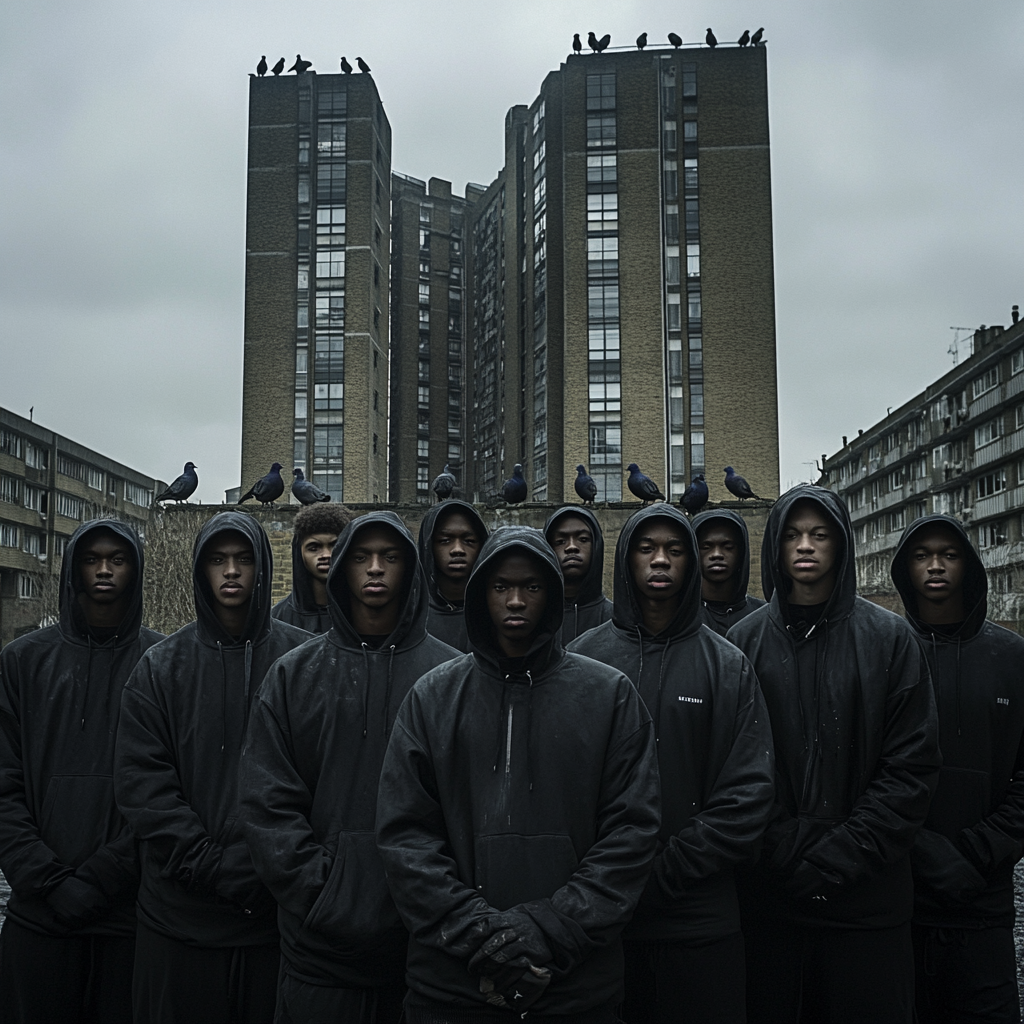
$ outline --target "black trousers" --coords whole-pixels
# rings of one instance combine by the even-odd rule
[[[914,965],[910,923],[886,929],[802,927],[777,918],[744,918],[747,961],[747,1013],[750,1024],[912,1024],[914,1013]]]
[[[401,976],[396,986],[372,988],[351,988],[315,985],[295,978],[282,971],[278,989],[275,1024],[382,1024],[398,1024],[402,1019],[403,1005],[406,989]]]
[[[511,1022],[517,1019],[512,1012],[481,1004],[477,1006],[451,1005],[429,1000],[417,995],[410,994],[405,1007],[405,1020],[411,1024],[481,1024],[486,1021]],[[542,1015],[529,1011],[527,1020],[548,1021],[552,1024],[618,1024],[619,1017],[614,1006],[602,1006],[573,1015]]]
[[[138,926],[133,987],[134,1024],[273,1024],[280,959],[279,944],[220,948],[195,947],[161,935],[140,922]]]
[[[7,1024],[34,1024],[38,1022],[59,1022],[65,1024],[132,1024],[131,989],[135,938],[101,936],[57,937],[36,933],[7,917],[0,933],[0,1020]]]
[[[912,928],[916,973],[916,1005],[919,1024],[1019,1024],[1021,1018],[1016,973],[1016,955],[1012,927],[975,930],[915,927]]]
[[[743,1024],[746,1020],[744,938],[740,933],[700,946],[691,946],[679,942],[625,941],[625,997],[622,1009],[623,1020],[629,1024]]]

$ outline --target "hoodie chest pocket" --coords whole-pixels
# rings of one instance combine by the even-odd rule
[[[507,834],[475,837],[475,886],[489,905],[502,912],[529,900],[548,898],[569,880],[579,864],[571,838],[564,834],[523,835]]]

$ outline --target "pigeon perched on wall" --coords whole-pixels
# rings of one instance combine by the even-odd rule
[[[611,39],[610,34],[606,34],[599,39],[597,45],[598,52],[603,52],[610,45]]]
[[[273,67],[271,71],[274,76],[279,76],[284,70],[285,63],[285,59],[283,56]]]
[[[195,464],[190,461],[185,464],[183,473],[177,478],[161,493],[154,500],[158,502],[168,500],[179,502],[186,501],[194,493],[198,486],[198,477],[195,471]]]
[[[646,47],[648,40],[646,31],[636,38],[636,45],[638,50],[642,51]]]
[[[324,492],[311,482],[305,479],[302,468],[295,468],[293,472],[294,480],[290,491],[303,506],[323,502],[328,502],[332,499]]]
[[[573,51],[577,54],[581,53],[582,49],[582,45],[579,33],[575,33],[573,37],[572,47]]]
[[[682,44],[683,40],[679,35],[673,32],[669,32],[667,37],[670,44],[675,48],[679,48]]]
[[[433,482],[432,489],[437,496],[439,501],[445,500],[451,497],[456,486],[456,479],[449,469],[449,465],[445,464],[443,472],[437,476]]]
[[[745,30],[737,42],[740,47],[745,47],[749,44],[750,40],[750,34],[749,30]]]
[[[576,467],[577,471],[577,477],[574,482],[574,489],[584,504],[593,504],[597,495],[597,485],[593,478],[588,474],[584,465],[581,464]]]
[[[250,490],[240,497],[237,504],[242,504],[251,497],[265,505],[274,503],[284,492],[284,481],[280,472],[282,467],[280,463],[274,462],[269,472],[254,484]]]
[[[265,55],[262,55],[260,60],[257,65],[256,69],[256,73],[259,77],[263,77],[267,73],[268,67]]]
[[[698,474],[693,476],[691,484],[686,489],[680,499],[679,505],[691,516],[696,516],[707,503],[709,498],[709,491],[703,474]]]
[[[733,468],[730,466],[725,468],[725,486],[730,492],[738,498],[743,499],[751,498],[758,499],[757,495],[753,493],[747,481],[741,476],[735,472]]]
[[[653,480],[641,472],[637,464],[631,463],[626,467],[630,474],[627,483],[628,487],[632,494],[638,498],[645,504],[652,502],[657,499],[666,500],[664,495]]]
[[[302,59],[300,54],[297,54],[295,64],[289,69],[289,72],[294,71],[298,74],[304,74],[312,65],[312,61],[307,61]]]
[[[526,500],[528,489],[523,473],[522,465],[517,463],[513,469],[513,476],[504,483],[501,490],[501,496],[508,504],[516,504]]]
[[[590,31],[588,34],[588,45],[594,53],[599,52],[599,46],[597,38],[594,32]]]
[[[763,38],[764,28],[760,27],[752,36],[750,41],[753,46],[763,45]]]
[[[347,75],[352,73],[353,69],[352,65],[350,64],[344,56],[340,57],[340,67],[342,72]]]
[[[709,47],[713,49],[719,44],[711,28],[709,27],[706,34],[706,42]]]
[[[371,69],[367,63],[360,57],[356,57],[356,64],[361,73],[370,73]]]

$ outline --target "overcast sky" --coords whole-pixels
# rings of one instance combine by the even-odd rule
[[[711,0],[697,6],[663,2],[403,2],[176,1],[172,4],[36,0],[3,5],[0,29],[0,405],[25,415],[34,404],[36,421],[151,475],[170,481],[188,458],[199,464],[201,498],[221,502],[225,488],[238,484],[241,400],[247,76],[263,52],[270,62],[301,52],[319,71],[336,72],[340,54],[369,61],[394,131],[393,169],[416,176],[489,183],[501,164],[504,113],[512,104],[532,101],[545,74],[565,59],[573,31],[611,33],[616,46],[647,30],[653,45],[673,29],[692,42],[710,25],[723,41],[764,24],[768,41],[783,485],[808,477],[812,462],[916,393],[950,366],[951,326],[1009,323],[1011,303],[1024,304],[1024,5],[1018,0],[841,3]]]

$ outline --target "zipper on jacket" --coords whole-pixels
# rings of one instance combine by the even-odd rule
[[[508,711],[506,745],[506,758],[505,773],[508,777],[510,773],[512,737],[513,717],[513,707],[510,699]]]

